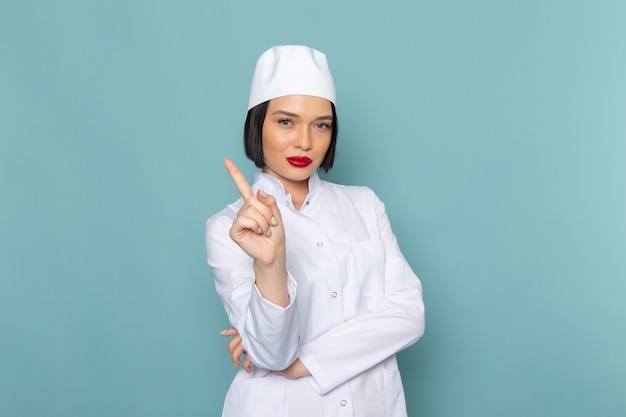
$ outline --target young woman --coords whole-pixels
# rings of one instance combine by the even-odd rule
[[[244,133],[245,154],[261,169],[251,187],[232,161],[226,160],[225,164],[241,195],[240,199],[210,218],[205,226],[208,263],[214,275],[216,287],[232,326],[221,334],[233,337],[228,345],[235,367],[240,364],[240,355],[244,354],[244,366],[237,374],[228,391],[223,412],[224,417],[286,416],[293,417],[355,416],[388,417],[406,416],[404,394],[395,354],[418,340],[424,332],[424,312],[421,284],[399,249],[383,204],[368,187],[336,185],[319,178],[317,171],[328,171],[333,165],[337,132],[334,84],[324,53],[304,46],[280,46],[269,49],[259,58],[254,74]]]

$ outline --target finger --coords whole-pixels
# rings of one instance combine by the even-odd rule
[[[239,355],[235,356],[231,355],[231,359],[235,368],[239,367],[240,364],[240,362],[241,364]]]
[[[232,356],[231,354],[231,358],[234,368],[237,368],[240,364],[240,360],[238,356]]]
[[[267,222],[260,223],[250,217],[238,216],[234,221],[229,233],[232,239],[236,242],[238,242],[245,237],[248,232],[252,232],[256,234],[262,234],[264,226],[261,226]]]
[[[250,198],[253,194],[250,186],[245,177],[234,163],[234,162],[229,159],[225,159],[224,164],[236,186],[241,196],[246,200]]]
[[[247,372],[249,373],[252,371],[251,362],[247,354],[248,353],[244,351],[243,353],[244,355],[244,360],[242,368]]]
[[[257,199],[271,210],[272,216],[266,220],[273,226],[277,226],[282,220],[282,217],[275,198],[271,195],[266,194],[261,189],[257,193]]]
[[[235,367],[238,367],[240,364],[240,358],[242,354],[244,354],[243,346],[240,344],[234,348],[230,354],[232,360]]]
[[[233,363],[234,367],[238,367],[240,364],[240,357],[243,352],[243,349],[240,344],[239,347],[235,347],[231,349],[229,345],[229,355]]]
[[[244,204],[237,213],[238,217],[247,217],[254,220],[262,230],[267,232],[271,225],[277,225],[280,217],[280,213],[275,201],[274,197],[267,195],[263,190],[258,190],[257,194],[246,200]]]
[[[242,341],[241,337],[237,334],[228,342],[228,350],[231,354],[239,347],[242,352],[243,350],[242,345]]]
[[[238,333],[236,329],[232,327],[229,328],[224,330],[220,332],[220,336],[221,335],[225,337],[237,335]]]
[[[242,224],[248,225],[252,223],[254,223],[263,230],[267,229],[271,223],[271,219],[273,216],[272,210],[258,201],[256,203],[259,207],[252,205],[246,204],[238,211],[236,220],[240,220]],[[252,198],[247,201],[249,202],[256,201],[256,198]],[[255,226],[254,224],[249,227]]]

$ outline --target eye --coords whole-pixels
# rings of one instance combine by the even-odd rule
[[[329,129],[331,128],[331,124],[324,122],[320,122],[315,125],[316,128],[321,129]]]
[[[292,125],[292,121],[289,119],[279,119],[278,122],[281,125],[288,126]]]

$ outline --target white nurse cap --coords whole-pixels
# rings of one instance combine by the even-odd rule
[[[248,107],[248,111],[257,105],[274,98],[290,95],[306,95],[324,98],[334,103],[336,99],[335,86],[325,55],[321,52],[305,46],[289,45],[285,46],[275,46],[264,52],[258,59],[253,77]]]

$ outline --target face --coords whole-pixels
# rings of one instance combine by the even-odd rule
[[[300,186],[304,183],[308,183],[308,179],[322,163],[331,142],[333,118],[331,105],[329,101],[323,98],[300,95],[291,95],[272,99],[269,103],[262,130],[262,145],[265,165],[263,171],[273,176],[281,181],[287,192],[295,186]]]

